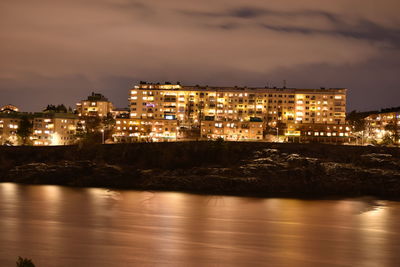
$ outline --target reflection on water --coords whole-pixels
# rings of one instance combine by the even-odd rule
[[[264,265],[273,266],[400,266],[400,203],[367,198],[340,200],[319,200],[273,199],[213,196],[205,196],[171,192],[119,191],[98,188],[82,189],[54,186],[23,186],[4,182],[0,187],[0,266],[13,266],[17,256],[30,257],[39,266],[122,266],[145,265],[202,266],[208,265],[229,266],[237,265],[242,266]]]

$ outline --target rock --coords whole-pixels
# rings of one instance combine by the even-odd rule
[[[361,155],[359,164],[363,166],[377,168],[379,168],[400,169],[400,160],[395,158],[390,154],[384,154],[370,153],[372,154],[367,154]]]
[[[297,154],[291,154],[286,157],[286,160],[289,165],[289,167],[295,168],[298,167],[302,168],[309,167],[315,167],[319,166],[320,162],[320,160],[316,158],[303,157]]]
[[[265,163],[275,165],[276,163],[277,162],[270,158],[258,158],[253,160],[252,159],[252,163],[258,164],[262,164]]]

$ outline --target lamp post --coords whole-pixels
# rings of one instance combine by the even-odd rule
[[[104,129],[101,129],[102,137],[102,144],[104,144]]]
[[[278,143],[279,141],[279,129],[280,128],[276,127],[276,135],[277,139],[276,139]]]

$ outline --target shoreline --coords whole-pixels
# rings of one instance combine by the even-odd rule
[[[202,196],[219,197],[238,197],[260,199],[295,199],[309,201],[318,201],[320,200],[325,201],[348,200],[363,200],[367,201],[371,200],[382,201],[387,201],[400,202],[400,197],[382,198],[378,196],[368,195],[349,196],[343,195],[314,196],[296,195],[280,195],[244,194],[235,194],[223,193],[201,192],[180,190],[180,191],[175,190],[161,189],[153,189],[127,188],[118,188],[95,186],[73,186],[69,185],[49,184],[18,183],[14,182],[9,182],[1,181],[0,184],[12,184],[26,186],[54,186],[67,188],[72,189],[102,189],[106,191],[125,191],[146,192],[154,194],[159,193],[180,193],[185,194]]]
[[[400,148],[340,146],[317,144],[240,143],[230,142],[186,142],[184,143],[165,143],[131,144],[82,147],[75,146],[61,147],[40,147],[0,148],[0,182],[27,184],[59,185],[77,187],[95,187],[124,190],[169,191],[203,194],[256,197],[276,197],[309,199],[362,197],[366,196],[392,200],[400,199]]]

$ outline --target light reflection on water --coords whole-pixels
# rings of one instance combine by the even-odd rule
[[[162,265],[203,266],[207,265],[236,266],[268,265],[273,266],[397,266],[400,261],[400,203],[369,198],[338,200],[311,200],[217,196],[205,196],[171,192],[119,191],[95,188],[83,189],[54,186],[23,186],[4,182],[0,187],[0,266],[13,266],[17,256],[30,257],[39,266],[109,266]]]

